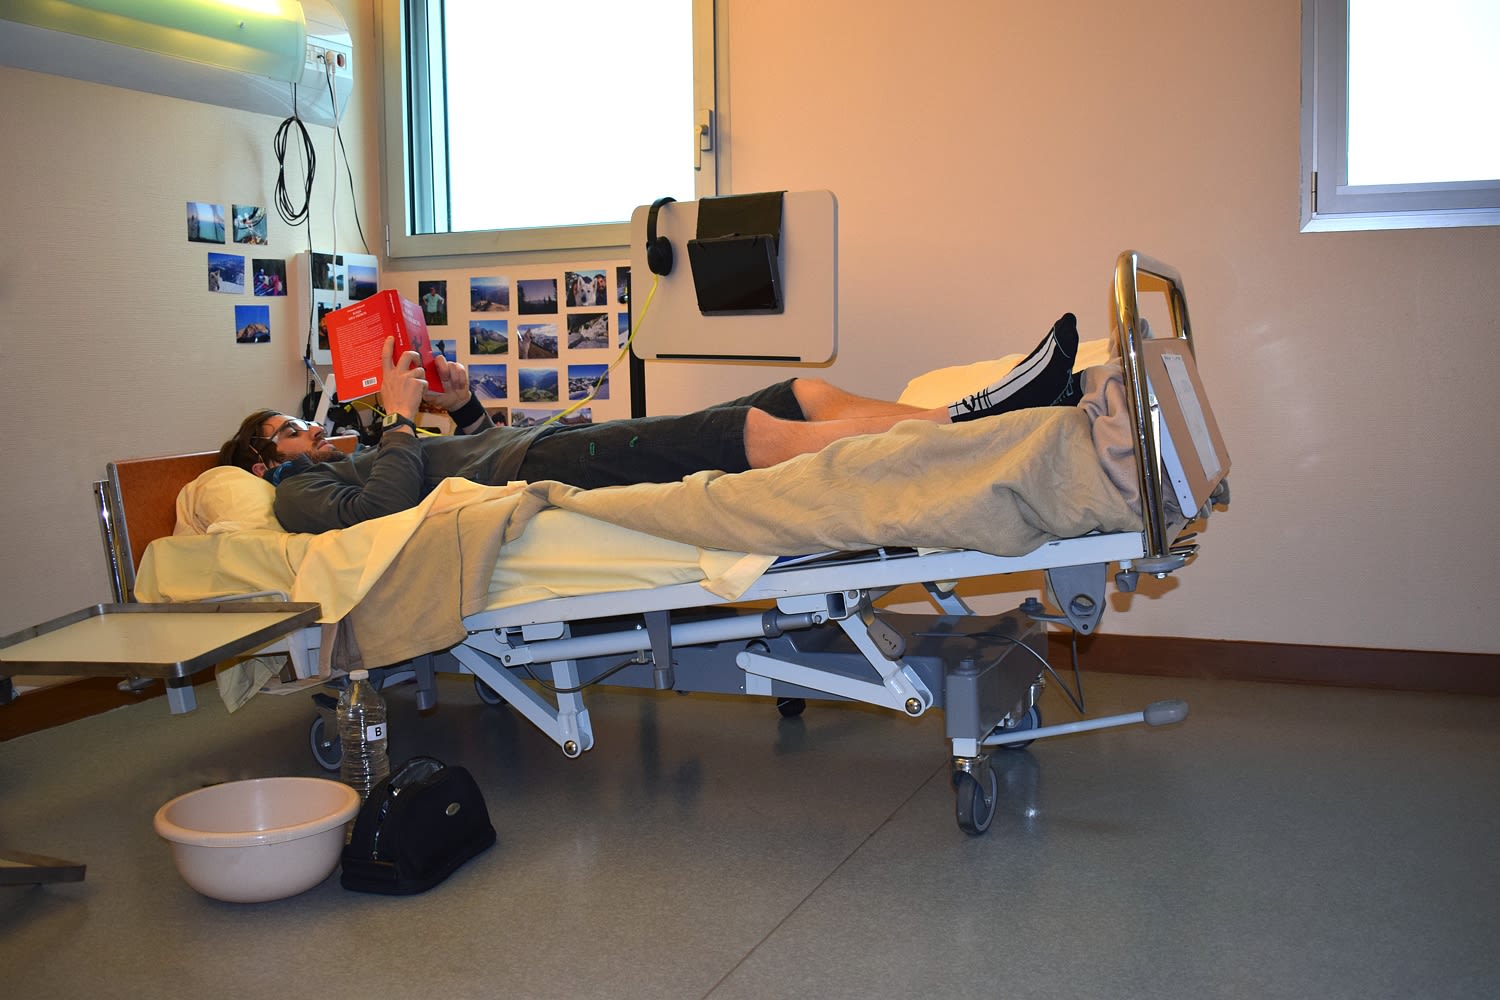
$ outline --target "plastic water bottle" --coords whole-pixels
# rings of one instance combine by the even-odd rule
[[[372,787],[389,774],[389,760],[387,750],[387,711],[385,702],[374,684],[370,682],[368,671],[360,669],[349,673],[349,684],[340,694],[336,714],[342,753],[340,768],[342,780],[357,790],[363,798],[367,798]]]

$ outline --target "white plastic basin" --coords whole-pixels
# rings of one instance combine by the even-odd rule
[[[345,825],[357,814],[361,801],[357,791],[343,783],[323,778],[277,777],[223,783],[189,792],[167,802],[155,813],[154,830],[170,844],[178,871],[190,886],[206,896],[232,902],[260,902],[287,897],[308,890],[323,881],[337,866],[345,840]]]

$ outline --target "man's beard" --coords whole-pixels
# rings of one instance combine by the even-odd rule
[[[310,456],[314,461],[322,463],[334,463],[346,461],[351,457],[332,443],[328,443]]]
[[[316,450],[311,452],[306,452],[292,459],[288,459],[280,455],[277,456],[279,462],[294,461],[301,460],[305,463],[304,467],[314,464],[329,464],[348,460],[350,456],[335,445],[327,443]]]

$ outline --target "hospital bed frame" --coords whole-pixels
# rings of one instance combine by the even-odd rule
[[[483,700],[512,705],[572,758],[595,746],[585,693],[593,683],[774,697],[783,716],[800,714],[808,699],[859,701],[917,717],[936,707],[945,710],[945,736],[951,745],[958,825],[970,834],[984,833],[996,812],[997,782],[990,751],[1062,733],[1142,722],[1153,725],[1181,720],[1187,709],[1181,702],[1160,702],[1137,713],[1043,727],[1036,703],[1049,675],[1059,680],[1046,659],[1049,624],[1092,635],[1102,616],[1111,565],[1118,590],[1133,591],[1140,573],[1163,577],[1182,567],[1197,547],[1180,529],[1229,499],[1225,480],[1196,512],[1179,513],[1172,504],[1152,392],[1143,362],[1140,292],[1164,293],[1174,336],[1193,349],[1182,279],[1173,268],[1129,250],[1116,260],[1113,303],[1144,515],[1140,531],[1101,533],[1050,542],[1023,556],[1001,557],[966,550],[929,553],[884,550],[780,562],[733,602],[718,600],[697,583],[545,600],[472,615],[464,621],[468,637],[452,649],[373,671],[383,686],[415,679],[420,709],[435,705],[435,674],[440,667],[470,673]],[[198,473],[204,456],[188,456],[171,476],[152,469],[145,497],[130,495],[131,463],[113,463],[95,492],[117,600],[130,601],[134,570],[148,540],[170,533],[176,491]],[[1003,615],[977,615],[944,581],[1040,570],[1056,610],[1033,598]],[[325,769],[338,768],[332,697],[320,692],[309,736],[314,756]],[[909,585],[922,585],[938,614],[904,616],[875,606],[890,590]],[[319,632],[308,628],[285,645],[297,677],[315,677]],[[144,501],[155,509],[156,525],[145,528],[136,508]],[[187,700],[172,703],[174,712],[192,708],[190,687]]]
[[[1187,713],[1182,702],[1162,702],[1132,714],[1043,727],[1036,703],[1048,674],[1046,628],[1055,623],[1091,635],[1103,614],[1109,566],[1119,566],[1114,582],[1120,590],[1134,591],[1140,572],[1162,577],[1182,567],[1197,547],[1174,533],[1212,506],[1181,516],[1164,475],[1165,457],[1142,351],[1141,291],[1164,293],[1174,335],[1192,351],[1191,329],[1180,276],[1172,268],[1128,251],[1116,261],[1114,302],[1143,513],[1142,530],[1052,541],[1020,557],[999,557],[971,551],[929,553],[884,550],[775,565],[734,602],[715,601],[696,582],[641,591],[553,599],[469,616],[466,639],[449,651],[487,701],[505,700],[574,758],[594,746],[584,689],[594,683],[775,697],[783,715],[799,714],[809,698],[854,700],[916,717],[940,706],[952,750],[957,822],[968,834],[984,833],[996,812],[997,782],[989,751],[1051,735],[1139,722],[1155,725],[1178,721]],[[976,615],[952,589],[938,582],[1042,570],[1057,612],[1032,599],[1003,615]],[[876,601],[896,588],[915,584],[924,587],[938,615],[899,615],[876,608]],[[332,733],[330,704],[313,730]],[[771,604],[770,611],[745,610],[746,604]],[[1214,498],[1227,503],[1227,485]]]

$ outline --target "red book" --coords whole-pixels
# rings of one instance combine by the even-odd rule
[[[378,392],[382,381],[382,352],[384,339],[394,337],[393,361],[409,350],[418,353],[429,387],[438,392],[443,391],[422,310],[418,305],[403,298],[395,290],[386,290],[328,314],[325,320],[331,352],[336,395],[342,400],[350,400]]]

